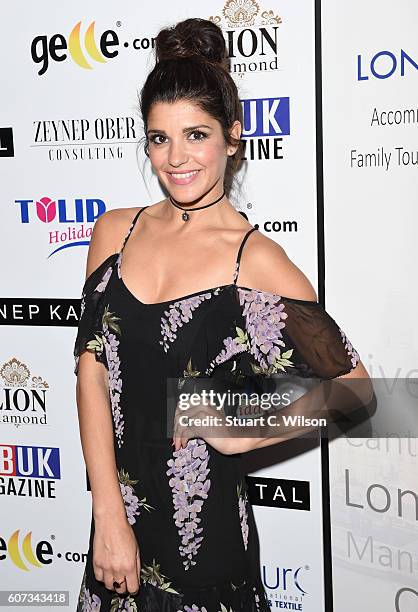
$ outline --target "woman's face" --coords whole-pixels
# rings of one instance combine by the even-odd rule
[[[154,103],[151,107],[148,117],[147,135],[149,143],[149,157],[154,170],[174,200],[184,203],[191,203],[203,197],[211,190],[208,200],[222,194],[227,157],[235,152],[237,147],[226,145],[220,123],[190,101],[181,100],[174,103]],[[241,124],[237,120],[230,131],[232,135],[239,139],[241,132]]]

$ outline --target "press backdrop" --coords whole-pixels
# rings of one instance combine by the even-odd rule
[[[244,112],[245,162],[230,200],[262,231],[280,244],[315,286],[320,300],[348,336],[371,374],[382,377],[411,374],[417,362],[416,285],[414,275],[417,169],[417,9],[414,1],[335,2],[314,0],[255,2],[222,1],[137,3],[79,2],[63,5],[47,0],[40,4],[16,2],[2,6],[0,140],[2,297],[0,301],[1,344],[0,349],[0,588],[69,591],[69,610],[75,609],[87,548],[91,505],[79,438],[72,356],[90,235],[95,220],[107,209],[151,204],[164,197],[138,142],[142,134],[136,96],[153,64],[153,38],[161,28],[188,17],[210,18],[223,28]],[[347,449],[344,440],[330,446],[331,482],[322,462],[328,451],[314,440],[309,445],[294,441],[248,455],[249,480],[254,486],[252,500],[261,541],[261,571],[272,608],[320,612],[324,610],[370,610],[410,612],[418,602],[416,518],[409,512],[411,570],[405,565],[388,581],[384,563],[351,556],[345,520],[351,510],[346,497],[332,494],[343,483],[348,466],[367,489],[370,478],[385,478],[386,455],[378,457],[379,475],[362,470],[372,459],[366,446]],[[416,458],[408,458],[412,470],[404,471],[402,485],[416,491]],[[369,513],[375,521],[384,521],[385,515],[366,506],[357,513]],[[334,505],[332,514],[325,500],[329,492]],[[389,460],[404,466],[402,455]],[[361,552],[366,536],[355,544]],[[378,545],[389,545],[381,535]]]

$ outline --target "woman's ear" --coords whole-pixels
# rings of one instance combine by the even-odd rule
[[[236,120],[233,125],[229,131],[230,135],[236,139],[239,140],[241,136],[242,127],[240,121]],[[232,145],[228,146],[227,151],[228,155],[233,155],[236,151],[238,147],[238,145],[235,146]]]

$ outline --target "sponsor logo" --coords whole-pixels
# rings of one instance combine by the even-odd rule
[[[305,585],[306,574],[310,569],[309,565],[304,565],[297,567],[275,566],[269,564],[261,566],[261,576],[269,601],[269,605],[273,608],[292,610],[302,612],[305,601],[305,597],[309,594]]]
[[[357,57],[357,81],[366,81],[371,78],[382,79],[387,79],[395,75],[403,77],[411,75],[418,70],[418,58],[416,59],[401,48],[400,51],[395,53],[388,50],[383,50],[378,52],[371,57],[360,54]]]
[[[127,48],[131,47],[135,50],[147,51],[154,46],[152,38],[135,38],[130,41],[121,42],[116,29],[107,29],[99,33],[95,32],[96,22],[92,21],[86,28],[84,35],[82,33],[82,22],[78,21],[72,28],[68,36],[59,33],[49,37],[45,34],[39,35],[32,40],[30,49],[33,62],[39,65],[38,76],[44,75],[50,67],[51,62],[60,63],[65,62],[69,56],[80,69],[91,70],[99,64],[105,64],[110,60],[117,58],[122,47]],[[116,21],[116,28],[121,28],[122,22]]]
[[[19,569],[28,572],[34,567],[39,569],[52,564],[54,559],[62,559],[69,562],[85,564],[88,554],[75,551],[55,552],[52,543],[44,538],[37,541],[33,541],[31,530],[24,535],[20,533],[20,529],[16,529],[8,539],[0,535],[0,562],[9,560]],[[50,540],[55,541],[55,535],[50,535]]]
[[[278,60],[279,54],[279,29],[283,19],[272,10],[262,9],[259,3],[254,0],[247,0],[243,3],[239,0],[228,0],[224,5],[220,15],[211,15],[207,18],[223,29],[226,37],[227,52],[230,59],[230,73],[241,78],[248,74],[256,72],[275,71],[279,70]]]
[[[117,160],[123,159],[125,149],[125,145],[137,144],[139,136],[139,130],[134,117],[127,116],[123,117],[115,117],[78,118],[45,120],[47,119],[33,121],[34,132],[31,147],[47,152],[48,160],[53,162],[72,161]]]
[[[0,310],[2,314],[2,325],[31,326],[77,327],[80,318],[81,304],[80,298],[75,299],[69,298],[46,298],[15,297],[11,298],[0,298]],[[1,399],[0,402],[0,421],[5,416],[1,414]]]
[[[2,425],[9,424],[13,424],[17,427],[24,425],[47,425],[47,392],[49,388],[48,384],[41,376],[35,375],[31,375],[29,368],[26,364],[14,357],[0,367],[0,422]]]
[[[246,476],[248,487],[249,498],[252,505],[271,507],[296,509],[310,511],[310,485],[309,481],[288,480],[254,476]]]
[[[76,198],[72,201],[62,198],[52,198],[45,196],[38,199],[16,199],[15,203],[18,207],[21,224],[43,223],[48,226],[54,222],[55,228],[48,231],[48,244],[52,249],[48,256],[49,257],[64,249],[88,245],[92,231],[92,227],[85,224],[92,223],[106,210],[105,202],[99,198]]]
[[[283,159],[283,136],[290,136],[290,106],[289,97],[282,97],[278,98],[248,99],[242,100],[243,112],[243,124],[242,137],[244,144],[244,155],[243,159],[247,160],[260,159]]]
[[[20,497],[30,497],[55,498],[55,481],[61,479],[60,466],[60,457],[59,448],[0,444],[0,495],[12,495]]]

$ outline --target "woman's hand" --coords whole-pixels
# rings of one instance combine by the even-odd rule
[[[173,431],[173,441],[176,451],[187,446],[188,440],[192,438],[202,438],[218,451],[228,455],[242,452],[244,449],[240,435],[236,427],[226,425],[224,412],[219,410],[212,405],[198,404],[200,405],[187,407],[187,410],[181,410],[177,404],[175,415]]]
[[[109,590],[114,590],[118,593],[126,593],[135,594],[139,591],[140,565],[139,547],[133,530],[126,517],[115,521],[115,516],[106,516],[95,520],[95,530],[93,544],[93,568],[96,579],[104,583]],[[114,580],[122,585],[117,589],[113,585]]]

